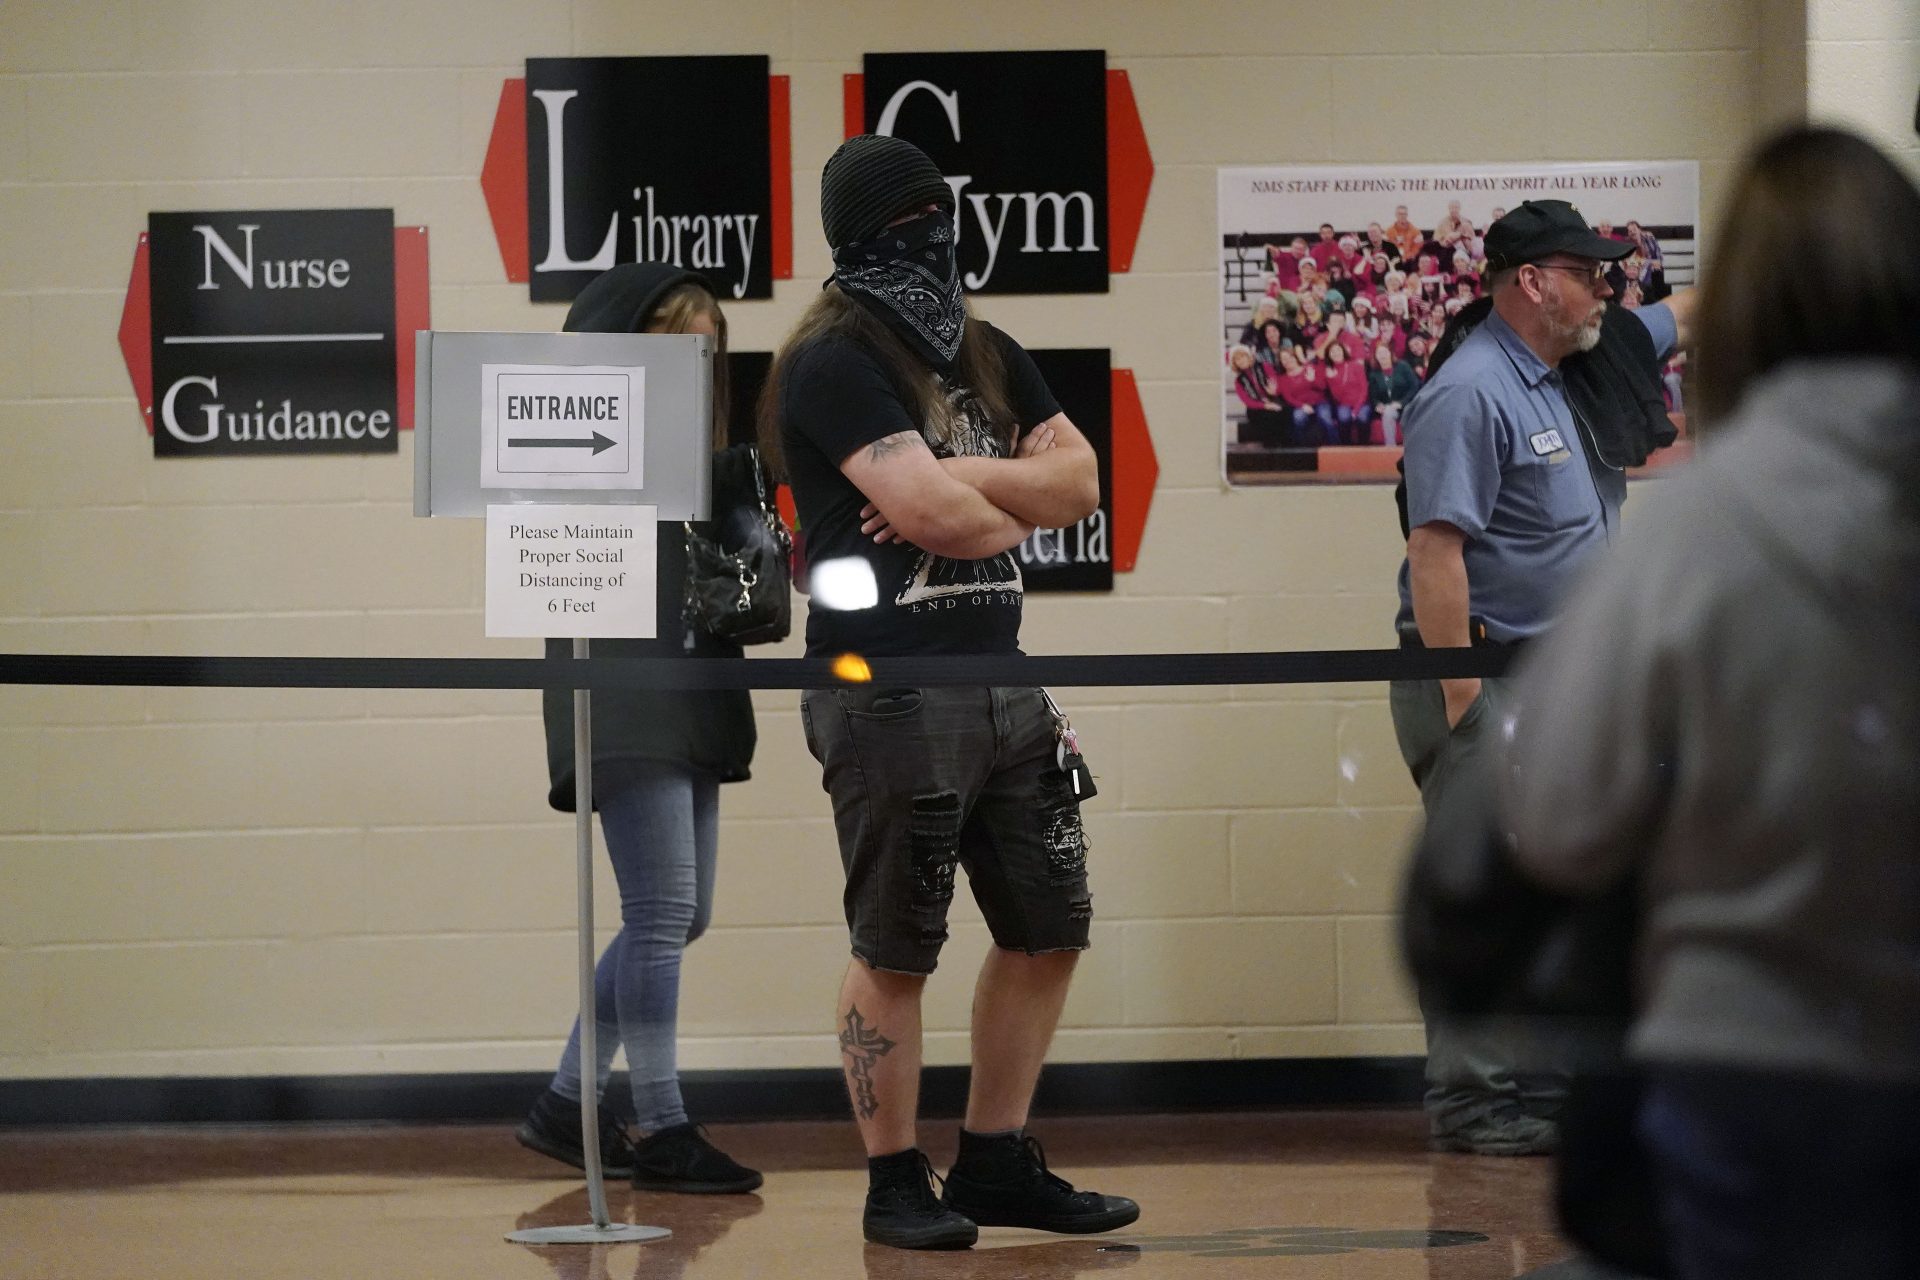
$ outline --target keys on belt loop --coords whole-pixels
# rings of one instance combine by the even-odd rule
[[[1056,741],[1056,764],[1066,774],[1076,801],[1082,801],[1093,798],[1097,792],[1090,769],[1080,754],[1078,737],[1068,718],[1044,687],[1040,691],[1053,722]]]

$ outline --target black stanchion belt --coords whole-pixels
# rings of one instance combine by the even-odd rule
[[[807,689],[866,683],[886,686],[1103,687],[1374,682],[1500,676],[1515,657],[1509,648],[1472,648],[1037,656],[1005,655],[953,655],[866,658],[867,679],[850,680],[835,660],[818,659],[266,657],[0,654],[0,684],[183,687],[463,689]]]

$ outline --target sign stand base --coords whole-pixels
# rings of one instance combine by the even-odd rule
[[[581,1119],[586,1178],[592,1222],[584,1225],[529,1228],[507,1234],[508,1241],[534,1245],[642,1242],[670,1237],[670,1229],[654,1226],[611,1223],[606,1203],[599,1139],[597,1090],[586,1087],[595,1061],[597,1025],[594,985],[595,955],[594,951],[591,710],[590,689],[574,689],[574,755],[576,782],[576,866],[578,890],[579,1020],[579,1049],[582,1068]],[[584,661],[589,655],[588,639],[573,639],[573,658]]]
[[[669,1237],[672,1233],[666,1228],[646,1225],[610,1224],[604,1227],[585,1224],[574,1226],[560,1226],[524,1229],[509,1233],[506,1239],[512,1242],[530,1245],[586,1244],[591,1245],[651,1241]]]

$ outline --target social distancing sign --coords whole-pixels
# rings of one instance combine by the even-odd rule
[[[656,636],[657,507],[650,506],[494,504],[487,507],[485,629],[489,637],[650,638]]]

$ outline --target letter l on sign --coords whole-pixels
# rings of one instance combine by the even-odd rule
[[[547,125],[548,159],[548,214],[549,246],[545,259],[533,269],[540,271],[587,270],[606,270],[614,265],[618,219],[617,213],[610,216],[608,232],[598,253],[588,261],[574,261],[567,256],[565,228],[564,135],[563,117],[567,101],[578,95],[579,90],[534,90],[532,95],[542,102]]]

